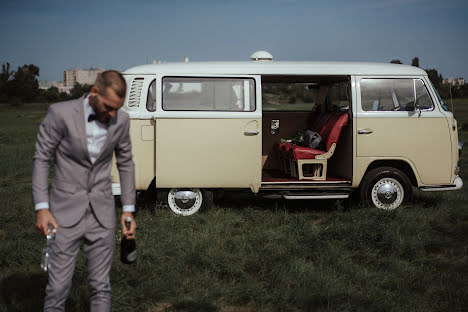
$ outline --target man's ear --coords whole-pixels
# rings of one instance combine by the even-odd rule
[[[97,95],[99,92],[99,88],[95,86],[93,86],[90,91],[91,94],[93,95]]]

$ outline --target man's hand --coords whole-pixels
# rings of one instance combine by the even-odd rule
[[[123,212],[122,215],[121,220],[122,232],[124,236],[128,239],[133,239],[135,238],[136,230],[136,226],[137,228],[135,221],[133,217],[133,213],[131,212]],[[125,219],[128,217],[132,218],[131,219],[130,229],[128,230],[125,225]]]
[[[41,234],[45,235],[49,234],[48,233],[49,228],[48,227],[50,223],[57,231],[59,227],[55,219],[48,209],[42,209],[37,211],[37,214],[36,227]]]

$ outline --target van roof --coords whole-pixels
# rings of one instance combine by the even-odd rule
[[[424,76],[428,74],[420,68],[406,65],[387,63],[343,62],[329,62],[275,61],[241,61],[237,62],[179,62],[155,64],[150,64],[132,67],[122,73],[134,75],[143,74],[186,75],[192,74],[209,75],[377,75],[400,76]]]

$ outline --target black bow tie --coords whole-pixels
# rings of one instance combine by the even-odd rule
[[[88,118],[88,122],[93,122],[91,121],[97,120],[97,118],[96,114],[90,114]]]

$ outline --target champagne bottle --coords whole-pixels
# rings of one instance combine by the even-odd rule
[[[121,244],[121,261],[126,264],[130,264],[136,262],[137,257],[136,244],[135,239],[127,239],[124,234],[122,237]],[[131,223],[131,218],[127,217],[124,223],[125,223],[125,226],[129,231]]]

